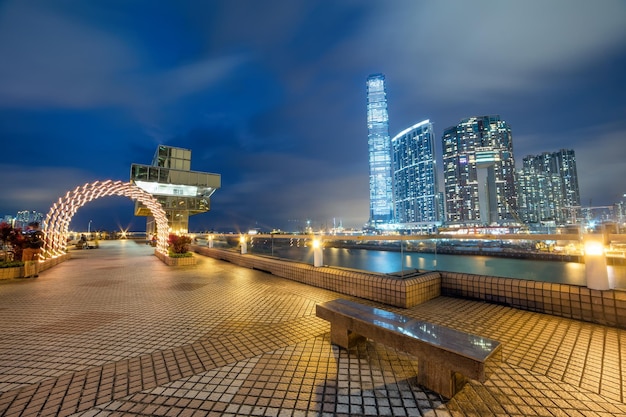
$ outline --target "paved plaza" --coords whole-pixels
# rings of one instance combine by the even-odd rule
[[[483,384],[472,380],[450,400],[416,385],[417,359],[369,340],[346,352],[329,344],[329,324],[315,316],[315,304],[346,296],[198,255],[197,266],[168,267],[153,256],[153,247],[129,241],[103,241],[99,249],[72,252],[72,259],[41,273],[39,278],[0,281],[0,415],[5,416],[285,416],[566,416],[626,416],[626,395],[623,382],[626,375],[626,331],[479,302],[440,297],[407,310],[356,300],[410,316],[499,340],[503,345],[503,366]]]

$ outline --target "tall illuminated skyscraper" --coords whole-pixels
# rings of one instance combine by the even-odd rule
[[[433,126],[428,119],[410,127],[401,132],[392,139],[393,162],[394,200],[395,220],[401,228],[429,230],[434,228],[439,219],[438,210],[437,173],[435,159],[434,135]]]
[[[367,82],[367,114],[370,188],[370,213],[369,226],[376,228],[390,224],[393,220],[393,202],[392,163],[391,140],[389,134],[389,122],[385,83],[385,76],[381,74],[369,75]]]
[[[458,125],[447,128],[442,136],[444,181],[446,205],[446,221],[453,223],[481,225],[499,224],[518,221],[517,208],[517,196],[515,184],[515,165],[513,155],[512,135],[510,126],[498,116],[482,116],[463,119]]]

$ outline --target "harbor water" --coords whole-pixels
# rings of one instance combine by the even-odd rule
[[[586,286],[585,263],[506,258],[485,256],[456,255],[360,249],[336,248],[323,248],[323,264],[327,266],[339,267],[384,273],[394,273],[418,270],[432,271],[436,270],[521,279]],[[273,250],[272,256],[313,264],[313,251],[307,247],[290,247]],[[607,266],[609,278],[615,281],[615,288],[626,289],[626,265]]]

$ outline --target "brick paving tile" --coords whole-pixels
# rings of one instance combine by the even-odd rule
[[[345,352],[329,343],[329,323],[314,316],[316,303],[346,296],[201,256],[194,267],[168,267],[153,256],[151,247],[129,241],[104,241],[98,250],[72,252],[72,259],[42,273],[37,280],[0,280],[0,416],[46,416],[99,417],[126,416],[338,416],[423,415],[444,417],[499,416],[626,416],[624,381],[626,374],[626,331],[485,303],[441,297],[407,310],[360,301],[420,319],[483,335],[503,342],[504,365],[483,384],[472,380],[450,400],[416,385],[417,359],[369,340]]]

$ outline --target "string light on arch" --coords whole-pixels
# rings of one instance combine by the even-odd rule
[[[165,211],[159,202],[149,193],[129,182],[107,180],[105,181],[97,181],[76,187],[73,191],[69,191],[55,203],[51,206],[44,223],[44,229],[46,236],[46,241],[43,250],[45,257],[54,257],[64,254],[67,249],[67,238],[69,234],[69,225],[74,215],[80,207],[93,200],[107,196],[125,196],[142,203],[149,209],[157,224],[157,240],[156,251],[166,254],[167,250],[168,231],[169,227]]]

